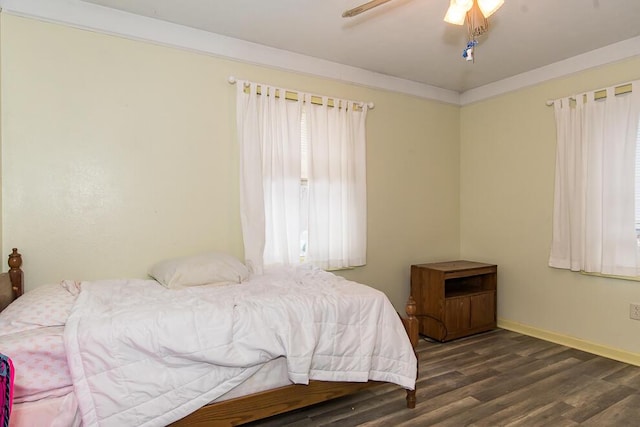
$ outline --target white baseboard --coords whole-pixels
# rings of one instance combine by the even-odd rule
[[[498,319],[497,324],[498,327],[504,329],[530,336],[587,352],[640,367],[640,354],[614,348],[564,335],[504,319]]]

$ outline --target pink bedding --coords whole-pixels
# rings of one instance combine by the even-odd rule
[[[63,339],[64,323],[76,296],[68,291],[67,286],[47,285],[25,295],[0,315],[0,347],[5,354],[10,355],[16,367],[16,374],[14,403],[10,421],[10,427],[63,427],[80,425],[80,416],[67,363]],[[283,385],[290,384],[286,369],[286,361],[281,357],[267,364],[246,382],[217,400],[224,400]]]
[[[26,294],[14,302],[0,313],[0,350],[12,359],[15,368],[14,399],[10,422],[10,426],[20,427],[25,426],[68,426],[79,425],[79,417],[66,357],[63,339],[64,325],[77,295],[72,282],[60,284],[42,286]]]
[[[62,396],[15,404],[11,416],[9,427],[77,427],[81,425],[81,419],[74,393],[70,392]]]
[[[69,393],[73,389],[70,374],[68,369],[63,339],[64,326],[41,328],[0,336],[0,347],[3,353],[9,356],[14,363],[15,373],[14,402],[18,403],[37,400],[49,397],[58,397]]]
[[[15,367],[14,401],[18,403],[38,400],[43,398],[63,396],[72,390],[72,383],[67,363],[63,337],[65,324],[76,298],[75,283],[66,281],[59,284],[45,285],[25,294],[0,313],[0,350],[11,358]]]

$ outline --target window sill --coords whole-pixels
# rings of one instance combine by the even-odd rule
[[[599,273],[582,271],[581,269],[580,273],[584,275],[591,276],[621,280],[633,281],[640,282],[640,276],[622,276]]]

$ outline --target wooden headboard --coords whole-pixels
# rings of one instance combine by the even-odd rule
[[[21,269],[22,261],[21,255],[16,248],[13,248],[12,252],[9,256],[8,262],[9,268],[8,272],[4,272],[0,273],[0,311],[2,311],[15,300],[22,295],[24,291],[23,280],[23,273]]]
[[[13,248],[11,253],[8,258],[9,271],[8,271],[14,294],[14,299],[19,297],[24,293],[23,272],[21,269],[22,261],[22,257],[17,248]]]

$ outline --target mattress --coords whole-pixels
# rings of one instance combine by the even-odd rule
[[[74,392],[69,390],[66,394],[61,394],[61,388],[48,394],[51,396],[32,401],[24,401],[14,404],[9,427],[76,427],[81,425],[81,418]],[[213,401],[219,402],[267,390],[292,384],[287,375],[287,367],[285,358],[278,358],[264,364],[257,372],[238,386],[224,395]],[[24,376],[30,376],[32,372],[24,372]]]
[[[10,420],[9,427],[77,427],[81,425],[81,417],[77,405],[77,401],[73,391],[61,396],[45,398],[39,400],[14,404]]]

